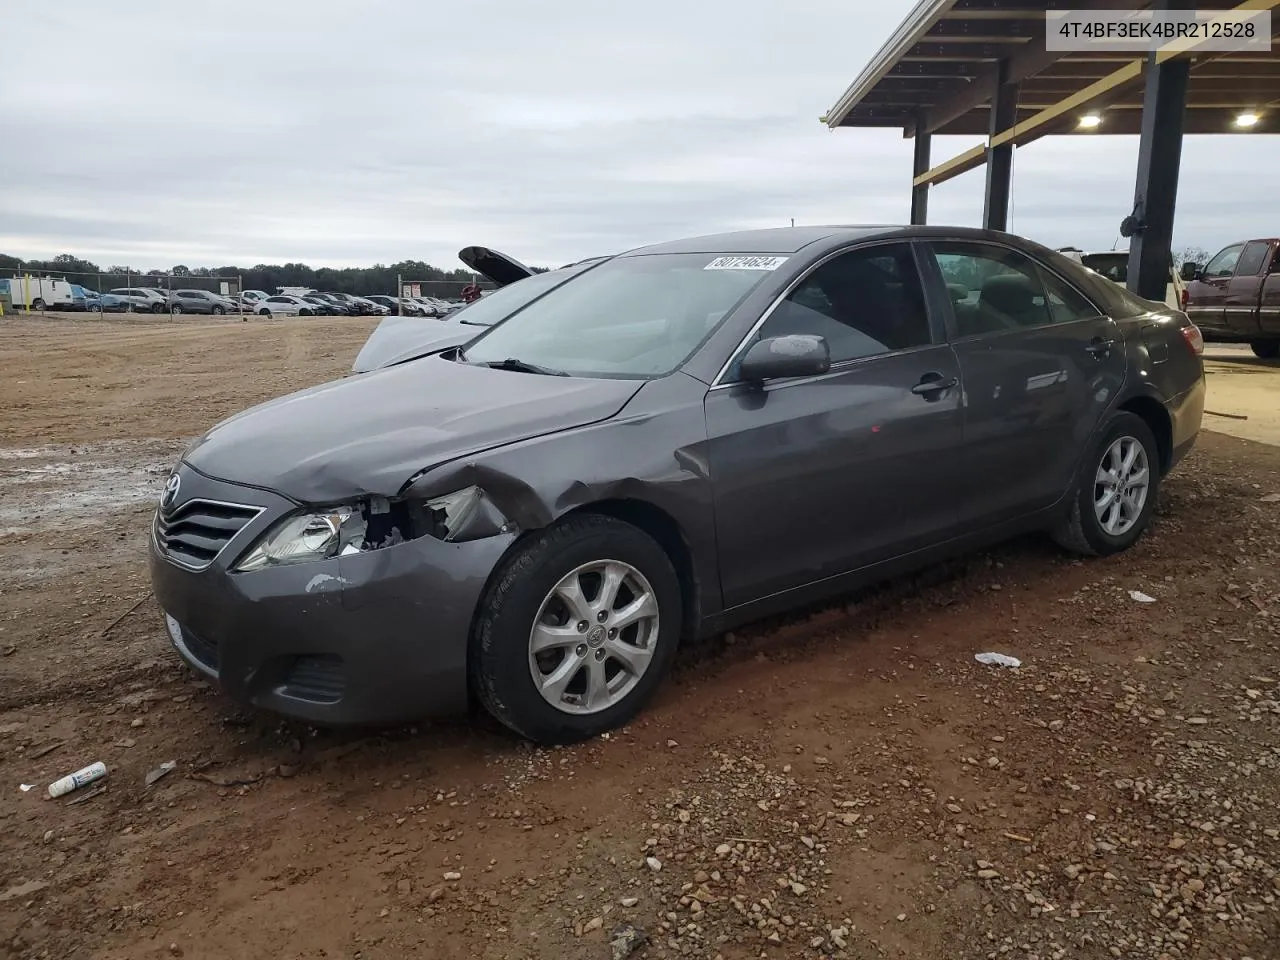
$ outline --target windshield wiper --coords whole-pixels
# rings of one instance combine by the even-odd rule
[[[524,361],[517,358],[508,358],[501,361],[480,362],[470,361],[489,368],[553,376],[569,376],[566,372]]]

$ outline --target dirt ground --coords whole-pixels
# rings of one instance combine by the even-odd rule
[[[343,373],[373,323],[361,321],[0,321],[0,958],[143,958],[669,958],[1280,958],[1280,448],[1210,432],[1164,488],[1157,523],[1130,554],[1083,563],[1034,538],[684,651],[656,703],[630,728],[571,749],[535,750],[480,718],[369,733],[328,734],[234,707],[169,653],[143,565],[147,520],[169,465],[192,435],[245,405]],[[111,771],[98,786],[49,801],[46,784],[97,759]],[[975,663],[982,650],[1021,657],[1018,670]],[[169,760],[177,767],[148,787],[144,778]],[[1214,372],[1209,407],[1225,403]]]

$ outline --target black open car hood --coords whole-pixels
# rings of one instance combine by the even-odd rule
[[[500,287],[505,286],[532,275],[534,271],[508,255],[482,246],[468,246],[459,251],[458,257],[472,270],[483,275]]]

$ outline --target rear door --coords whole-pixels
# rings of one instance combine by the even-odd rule
[[[1261,335],[1260,319],[1258,310],[1265,272],[1270,260],[1270,242],[1263,240],[1254,240],[1246,244],[1235,266],[1235,273],[1227,283],[1224,300],[1224,323],[1233,334],[1244,338],[1253,339]]]
[[[1127,365],[1120,327],[1066,280],[1021,252],[994,243],[938,241],[927,244],[939,274],[952,294],[951,336],[964,389],[964,457],[955,470],[954,504],[969,524],[990,525],[1050,506],[1071,486],[1079,457],[1125,379]]]
[[[1231,335],[1231,329],[1225,319],[1225,307],[1228,284],[1234,275],[1237,263],[1246,245],[1241,243],[1226,247],[1212,258],[1196,280],[1191,281],[1188,286],[1189,302],[1187,312],[1190,319],[1207,334]]]
[[[824,336],[831,351],[832,368],[825,376],[769,381],[761,387],[736,382],[736,358],[706,397],[705,406],[724,602],[731,608],[942,541],[955,532],[951,468],[961,443],[960,376],[941,325],[926,310],[916,259],[909,243],[862,246],[824,260],[799,281],[740,348],[737,357],[760,338],[801,333]]]

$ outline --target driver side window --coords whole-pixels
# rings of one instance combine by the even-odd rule
[[[932,344],[932,340],[922,288],[909,245],[897,243],[871,246],[840,255],[815,268],[772,313],[759,330],[758,339],[797,334],[819,335],[827,340],[832,364]]]
[[[1244,248],[1243,243],[1223,249],[1206,266],[1202,275],[1206,277],[1229,277],[1234,274],[1237,263]]]

